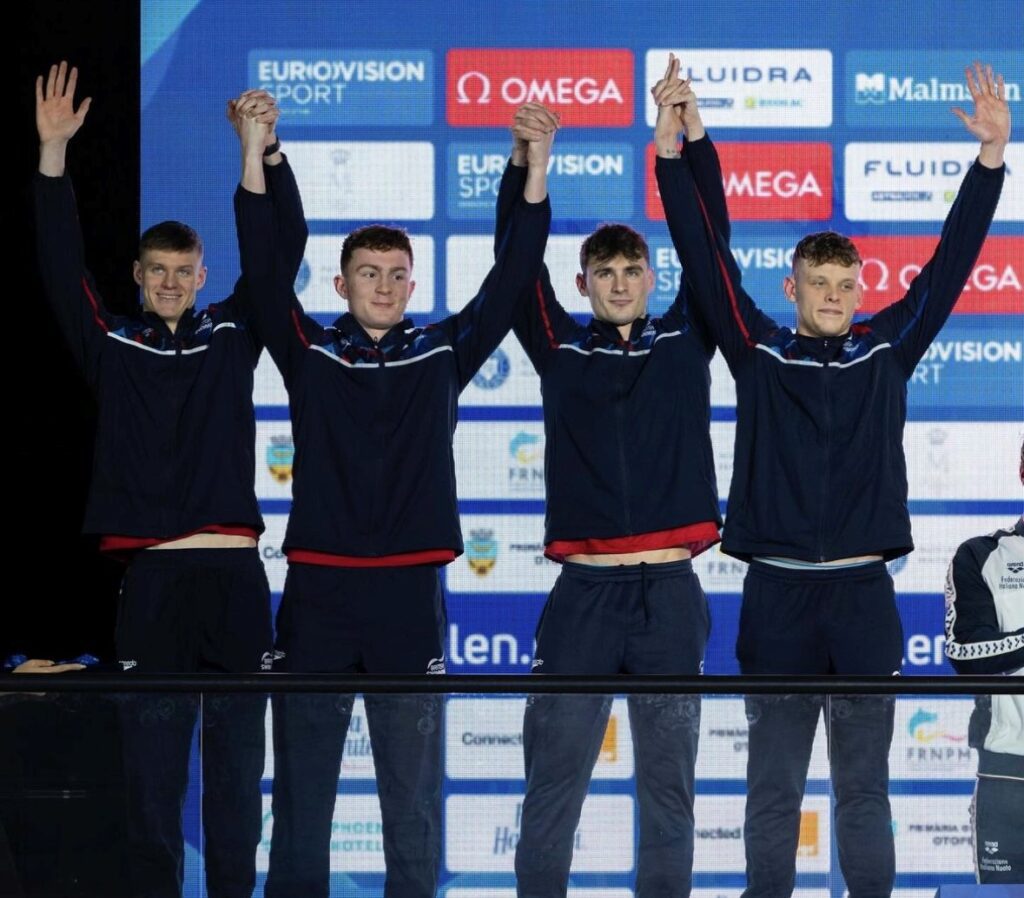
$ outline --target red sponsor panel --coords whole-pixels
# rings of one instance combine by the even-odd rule
[[[978,313],[1003,314],[1024,313],[1024,238],[1012,236],[989,236],[986,241],[954,310],[958,313]],[[863,260],[861,279],[865,291],[861,313],[872,313],[903,297],[913,279],[930,258],[938,242],[938,237],[890,237],[867,236],[853,238]]]
[[[562,125],[624,127],[634,123],[634,54],[628,50],[572,48],[568,49],[458,49],[447,52],[446,121],[453,126],[510,126],[515,109],[527,102],[540,103],[560,113]]]
[[[832,149],[829,143],[752,143],[716,143],[722,166],[728,208],[732,220],[826,220],[832,217]],[[646,206],[648,219],[661,220],[665,217],[654,174],[655,147],[649,143],[647,150],[647,175]]]

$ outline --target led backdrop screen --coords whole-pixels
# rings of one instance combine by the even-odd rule
[[[766,312],[787,325],[795,319],[781,288],[795,242],[808,231],[832,228],[853,236],[864,259],[865,313],[896,300],[932,250],[955,192],[978,147],[949,108],[966,104],[963,67],[977,57],[1003,73],[1018,132],[1024,124],[1024,44],[1019,3],[943,2],[816,4],[804,2],[360,2],[150,2],[142,3],[142,222],[179,217],[196,225],[206,241],[209,276],[201,304],[229,294],[239,269],[230,198],[239,177],[238,143],[223,115],[226,101],[248,87],[266,87],[282,107],[278,132],[299,180],[311,233],[295,289],[306,309],[328,324],[344,309],[332,285],[342,238],[355,227],[379,220],[407,227],[414,241],[416,290],[408,310],[418,323],[456,311],[474,294],[492,260],[493,200],[511,141],[507,129],[516,106],[528,100],[551,104],[563,115],[548,179],[555,217],[546,257],[561,303],[584,319],[590,310],[573,285],[579,243],[602,220],[625,221],[648,236],[656,278],[650,311],[665,311],[681,278],[654,185],[650,88],[674,51],[691,77],[723,161],[736,256],[748,289]],[[955,312],[909,381],[906,444],[915,553],[891,563],[906,639],[904,674],[952,672],[942,653],[942,589],[946,566],[960,540],[1013,522],[1022,506],[1017,464],[1024,426],[1024,151],[1011,144],[1004,193],[988,239]],[[538,380],[514,338],[508,337],[463,393],[455,448],[466,553],[445,569],[449,616],[448,671],[454,673],[527,673],[536,618],[558,569],[543,556],[543,431]],[[494,750],[459,741],[485,718],[494,731],[518,731],[522,704],[464,699],[450,704],[446,815],[449,829],[472,824],[488,837],[447,846],[441,878],[456,898],[458,883],[508,889],[521,774],[516,747],[507,782],[474,773],[474,755]],[[969,874],[970,856],[959,836],[942,843],[931,837],[935,804],[917,806],[913,783],[938,781],[960,808],[969,789],[964,702],[906,703],[896,719],[908,755],[894,771],[901,836],[921,841],[920,863],[900,870],[902,887],[927,886],[938,870]],[[286,567],[280,549],[290,504],[291,440],[286,393],[266,353],[256,376],[258,494],[268,527],[261,546],[276,602]],[[606,757],[594,783],[605,809],[588,806],[597,861],[579,883],[621,891],[632,867],[632,855],[601,830],[601,819],[631,811],[632,762],[625,742]],[[694,561],[714,615],[706,672],[738,673],[733,651],[744,565],[712,549]],[[724,769],[704,771],[722,793],[708,840],[742,825],[742,752],[727,745],[745,725],[737,706],[712,701],[702,745],[722,744]],[[381,853],[342,836],[354,819],[379,819],[354,732],[348,778],[367,806],[340,808],[338,869],[380,876]],[[718,355],[712,363],[712,432],[723,511],[732,469],[736,393]],[[826,890],[832,856],[825,813],[801,865],[801,885]],[[697,873],[702,888],[740,886],[742,847],[722,836],[730,848]],[[828,801],[820,764],[809,801]]]

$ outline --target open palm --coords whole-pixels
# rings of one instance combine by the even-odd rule
[[[77,79],[77,69],[73,67],[68,71],[67,63],[63,61],[58,65],[52,65],[45,83],[41,75],[36,80],[36,122],[41,144],[58,140],[69,141],[84,123],[92,98],[85,98],[75,111],[74,106],[74,96]]]
[[[961,109],[956,108],[952,110],[971,133],[983,144],[1008,142],[1010,133],[1010,113],[1007,101],[1003,76],[994,77],[991,65],[984,68],[976,61],[973,72],[970,67],[965,70],[969,90],[974,103],[973,115],[969,115]]]

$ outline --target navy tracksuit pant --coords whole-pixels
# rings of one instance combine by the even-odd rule
[[[201,715],[204,851],[209,898],[250,898],[255,885],[255,853],[261,836],[262,812],[261,779],[264,765],[266,696],[246,694],[193,695],[140,693],[126,695],[121,702],[121,721],[128,807],[128,846],[130,893],[137,898],[179,898],[183,882],[182,806],[187,786],[189,753],[197,717]],[[117,658],[141,672],[257,672],[269,662],[272,639],[269,585],[256,548],[146,550],[135,555],[123,579],[116,634]]]
[[[445,606],[436,566],[346,568],[290,563],[277,623],[279,658],[275,671],[389,674],[444,673]],[[330,837],[344,744],[352,712],[353,695],[283,694],[272,697],[275,771],[272,806],[274,822],[265,898],[326,898],[329,893]],[[434,898],[440,856],[443,696],[428,695],[366,695],[365,702],[382,816],[383,849],[386,868],[384,898]]]
[[[888,756],[893,733],[894,697],[865,696],[762,695],[746,697],[749,737],[747,797],[744,832],[748,883],[742,898],[790,898],[794,885],[801,805],[818,718],[824,706],[835,806],[835,828],[840,864],[851,898],[888,898],[895,876],[894,845],[888,791]],[[882,561],[840,570],[787,570],[754,560],[745,579],[737,648],[742,674],[794,674],[894,675],[902,664],[903,637],[891,579]]]
[[[710,623],[707,601],[689,561],[607,567],[565,563],[538,622],[534,671],[543,674],[578,675],[653,674],[695,675],[701,672]],[[524,722],[526,788],[515,865],[519,898],[565,898],[575,833],[609,718],[612,696],[536,695],[528,698]],[[636,893],[638,898],[690,895],[693,849],[694,768],[699,734],[700,697],[688,695],[640,695],[627,697],[635,757],[639,824]]]

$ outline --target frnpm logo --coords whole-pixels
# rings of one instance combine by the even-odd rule
[[[670,51],[683,61],[679,76],[691,79],[703,120],[709,126],[746,128],[779,127],[829,127],[832,123],[832,54],[829,50],[791,49],[728,49],[714,50],[692,49],[651,49],[646,54],[646,84],[652,85],[664,75]],[[650,127],[656,123],[657,109],[648,93],[646,104],[646,121]]]
[[[527,102],[540,103],[560,113],[562,126],[600,126],[627,127],[633,124],[634,94],[633,55],[630,50],[574,48],[570,49],[455,49],[447,53],[447,121],[452,126],[509,126],[516,108]]]
[[[723,143],[717,145],[730,217],[736,220],[826,220],[832,216],[832,151],[829,143]],[[654,173],[655,147],[650,143],[647,148],[647,217],[662,221],[665,217]]]
[[[978,143],[850,143],[844,150],[845,214],[848,219],[856,221],[943,221],[947,215],[968,170],[978,154]],[[996,221],[1024,221],[1024,180],[1014,173],[1024,172],[1024,149],[1012,145],[1006,148],[1007,175],[995,216]]]
[[[632,145],[623,143],[605,144],[556,144],[548,164],[548,184],[554,214],[556,218],[611,219],[631,218],[633,214],[633,184],[634,158]],[[448,148],[448,213],[451,218],[494,221],[496,199],[509,152],[508,143],[453,143]]]
[[[433,124],[434,53],[427,50],[271,50],[251,50],[248,57],[249,81],[275,96],[284,122],[306,125],[347,125],[370,124],[375,126],[404,125],[420,126]]]
[[[864,299],[861,314],[872,313],[903,297],[913,280],[931,256],[938,242],[938,237],[853,237],[862,259],[861,279]],[[1022,282],[1024,251],[1024,238],[1011,236],[988,236],[954,310],[961,313],[1019,313],[1024,307],[1024,288]]]
[[[980,51],[975,49],[960,51],[910,51],[890,52],[874,51],[852,52],[846,57],[846,116],[848,124],[859,126],[905,128],[959,128],[959,124],[949,111],[952,105],[969,110],[973,108],[964,73],[965,64],[974,59],[980,59],[992,65],[994,72],[1004,74],[1007,98],[1012,113],[1021,108],[1021,91],[1024,80],[1024,56],[1008,51]]]

